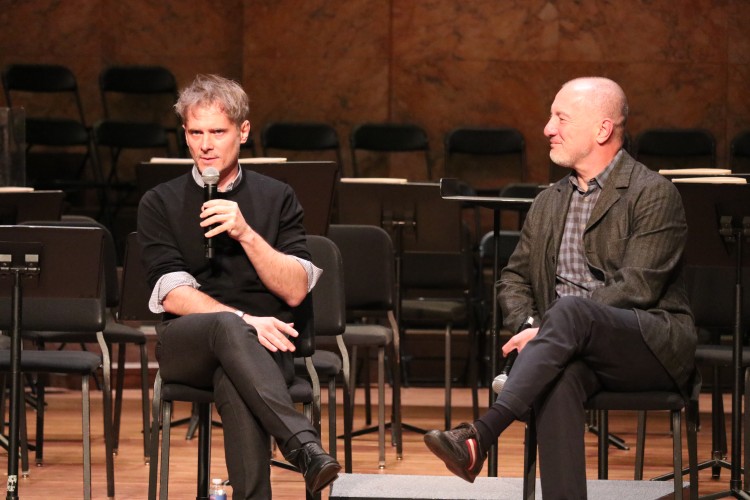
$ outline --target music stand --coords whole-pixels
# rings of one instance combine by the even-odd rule
[[[105,323],[105,302],[102,266],[103,232],[97,228],[42,227],[28,226],[0,226],[0,328],[11,331],[11,384],[8,458],[7,499],[18,499],[18,456],[21,395],[21,330],[103,331]],[[107,448],[107,454],[111,456],[111,450]]]
[[[333,161],[304,161],[260,163],[256,161],[246,162],[241,159],[240,163],[242,167],[276,179],[291,186],[304,210],[304,226],[307,234],[326,235],[333,205],[333,196],[338,177],[338,165]],[[154,159],[150,162],[142,162],[136,166],[136,178],[140,195],[159,184],[189,172],[193,165],[193,161],[188,159],[182,161]]]
[[[63,209],[64,192],[57,190],[22,191],[0,190],[0,224],[10,225],[26,221],[60,220]]]
[[[730,497],[750,499],[750,494],[742,489],[742,370],[743,268],[750,265],[745,257],[748,252],[743,244],[750,236],[750,184],[708,184],[676,183],[684,204],[688,227],[688,237],[685,249],[685,261],[688,266],[732,267],[736,272],[732,353],[733,380],[732,389],[732,411],[731,428],[732,442],[729,490],[704,497],[709,499]],[[750,470],[745,470],[745,486],[748,486]]]

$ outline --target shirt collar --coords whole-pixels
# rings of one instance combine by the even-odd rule
[[[588,182],[589,186],[596,185],[599,189],[603,189],[615,165],[621,158],[623,150],[621,148],[607,166],[600,174],[593,178]],[[574,188],[580,190],[575,172],[574,170],[569,177],[569,181]]]
[[[224,192],[232,191],[239,183],[243,176],[243,169],[238,165],[237,169],[237,173],[234,178],[227,186]],[[194,165],[191,172],[194,180],[201,188],[205,187],[205,183],[203,182],[201,174],[196,165]]]

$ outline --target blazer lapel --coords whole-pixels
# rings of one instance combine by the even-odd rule
[[[635,161],[630,155],[623,151],[621,158],[615,166],[593,210],[585,229],[587,231],[596,224],[607,212],[614,203],[620,198],[619,189],[628,188]]]

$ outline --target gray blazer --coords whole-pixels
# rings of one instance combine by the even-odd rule
[[[636,312],[644,340],[680,387],[685,387],[693,370],[697,336],[684,284],[681,261],[687,234],[687,226],[681,197],[673,184],[623,152],[606,183],[584,232],[583,241],[588,264],[604,276],[605,285],[594,292],[592,299],[618,308],[631,309]],[[567,176],[538,195],[526,218],[519,243],[508,264],[501,274],[498,298],[503,314],[505,327],[515,332],[529,315],[533,316],[538,322],[555,298],[555,274],[564,225],[572,191]]]

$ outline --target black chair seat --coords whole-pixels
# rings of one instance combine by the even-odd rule
[[[70,373],[86,375],[93,373],[101,366],[101,359],[99,355],[91,352],[75,351],[46,351],[24,350],[21,357],[21,372],[39,372]],[[0,371],[8,371],[10,368],[10,350],[0,350]]]
[[[344,341],[353,345],[372,347],[387,346],[393,341],[393,331],[390,327],[374,324],[347,324],[344,336]]]
[[[313,363],[318,374],[330,377],[334,377],[341,373],[343,363],[340,357],[336,354],[334,352],[322,350],[316,350],[312,357]],[[294,362],[297,373],[305,369],[304,359],[300,358],[295,358]],[[318,343],[316,338],[316,345]]]
[[[203,389],[189,386],[177,383],[164,382],[162,388],[162,401],[186,401],[198,403],[214,403],[213,389],[209,388]],[[312,388],[309,382],[299,377],[296,377],[289,388],[289,392],[294,402],[302,403],[313,401]]]
[[[49,342],[61,342],[88,343],[92,341],[92,337],[95,337],[95,332],[65,332],[43,331],[23,331],[23,338],[27,340]],[[107,323],[103,332],[105,341],[111,343],[130,343],[140,345],[146,343],[146,338],[143,332],[134,328],[112,321]]]
[[[603,391],[592,396],[585,404],[585,409],[596,410],[623,410],[638,411],[661,410],[679,410],[684,407],[685,401],[681,395],[675,392],[660,391],[638,392],[631,393],[627,392],[617,392]]]
[[[418,322],[441,323],[449,322],[454,323],[465,322],[467,315],[467,309],[465,300],[442,300],[428,299],[424,300],[416,299],[406,299],[402,301],[401,318],[406,322]]]
[[[699,345],[696,350],[695,358],[697,363],[704,363],[721,366],[731,366],[733,351],[732,346],[728,345]],[[750,366],[750,351],[743,349],[741,362],[743,366]]]
[[[162,400],[167,401],[186,401],[198,403],[213,403],[214,399],[212,388],[202,389],[177,383],[164,382],[162,388]]]
[[[313,389],[309,381],[299,377],[296,377],[288,389],[293,402],[298,403],[308,403],[313,401]]]

